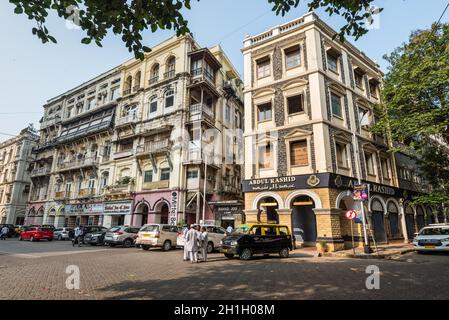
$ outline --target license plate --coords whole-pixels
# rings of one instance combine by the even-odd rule
[[[151,235],[145,234],[144,233],[143,238],[151,238]]]
[[[222,249],[222,250],[223,253],[227,253],[228,251],[228,249]]]
[[[425,248],[429,249],[433,249],[436,247],[433,245],[425,245]]]
[[[106,240],[112,240],[112,237],[105,237]]]

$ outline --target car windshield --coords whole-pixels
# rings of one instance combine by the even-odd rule
[[[121,230],[121,227],[112,227],[112,228],[108,230],[111,232],[116,232]]]
[[[140,231],[149,232],[154,232],[159,230],[159,226],[157,225],[146,225],[148,226],[143,226],[140,230]]]
[[[423,230],[422,231],[420,235],[449,235],[449,228],[427,228]]]
[[[233,230],[231,234],[236,235],[245,234],[249,228],[248,226],[241,226],[237,227],[237,228]]]

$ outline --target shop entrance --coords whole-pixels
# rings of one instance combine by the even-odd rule
[[[230,226],[234,229],[235,229],[235,220],[231,219],[233,220],[223,220],[222,218],[221,223],[221,228],[222,226],[225,230],[226,229]]]
[[[125,219],[125,215],[114,215],[116,216],[112,216],[111,223],[111,225],[112,227],[117,226],[123,226],[124,224]]]
[[[169,208],[167,204],[165,203],[164,203],[161,208],[161,224],[168,224],[169,218]]]
[[[298,196],[293,200],[291,204],[292,214],[292,223],[293,233],[297,242],[301,242],[305,245],[315,245],[317,237],[317,233],[316,220],[315,214],[313,210],[315,206],[313,199],[307,196]]]
[[[277,212],[278,207],[279,209],[278,202],[272,197],[265,197],[259,201],[258,208],[259,212],[259,216],[258,220],[261,222],[271,223],[275,223],[275,224],[279,223],[279,216]]]
[[[371,227],[373,231],[374,237],[377,243],[386,243],[387,241],[384,219],[384,208],[382,204],[376,199],[375,198],[372,202],[371,207],[372,212],[371,215]]]

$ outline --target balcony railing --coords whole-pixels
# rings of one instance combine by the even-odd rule
[[[59,171],[68,170],[76,168],[78,168],[90,166],[97,166],[98,164],[98,159],[96,158],[86,158],[82,159],[78,159],[70,161],[66,161],[59,163],[58,164],[58,169]]]
[[[173,78],[175,75],[175,70],[171,70],[169,71],[164,73],[164,79],[166,79]]]
[[[30,174],[31,177],[45,175],[49,174],[51,170],[47,167],[40,167],[42,168],[37,168],[32,170]]]
[[[215,78],[213,74],[205,68],[196,68],[198,69],[193,69],[191,73],[193,78],[197,77],[202,76],[208,80],[213,84],[215,84]]]
[[[167,151],[170,145],[170,143],[169,139],[164,139],[162,140],[149,142],[144,144],[137,147],[136,154],[139,155],[145,154],[162,152]]]
[[[115,159],[123,158],[131,156],[135,155],[134,154],[134,150],[132,149],[128,149],[130,150],[125,150],[114,153],[112,157],[115,161]]]
[[[69,191],[60,191],[55,193],[55,199],[62,199],[71,198],[71,194],[73,194]]]
[[[131,89],[127,89],[123,90],[123,96],[125,96],[131,94]]]
[[[137,121],[137,116],[135,115],[127,115],[129,116],[122,117],[117,119],[116,122],[116,126],[126,125],[127,124],[136,123]]]
[[[159,77],[157,76],[155,77],[154,77],[150,79],[149,80],[149,85],[152,85],[158,82],[159,81]]]
[[[133,92],[136,92],[141,88],[140,85],[137,85],[133,87]]]
[[[80,189],[78,193],[78,197],[87,197],[94,196],[96,192],[96,189],[94,188],[86,188],[84,189]]]
[[[164,181],[148,182],[144,183],[143,186],[143,190],[163,189],[169,188],[169,180],[162,180]]]
[[[195,104],[191,105],[189,109],[190,115],[190,120],[193,121],[198,120],[202,120],[202,116],[205,115],[213,120],[214,118],[214,113],[212,109],[212,107],[210,107],[204,104],[198,103],[200,104]]]

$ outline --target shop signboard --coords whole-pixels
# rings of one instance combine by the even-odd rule
[[[115,202],[106,202],[104,205],[104,214],[111,215],[126,215],[131,214],[132,210],[132,202],[130,201],[119,201]]]
[[[177,212],[178,204],[178,192],[174,191],[171,193],[170,212],[169,218],[170,220],[170,224],[174,226],[178,225],[177,224],[177,220],[178,210]]]

